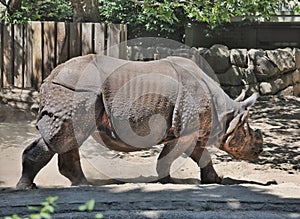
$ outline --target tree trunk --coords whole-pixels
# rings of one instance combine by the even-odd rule
[[[20,10],[21,8],[21,6],[22,0],[10,0],[9,2],[8,0],[7,8],[9,15],[11,15],[16,11]]]
[[[99,22],[100,20],[100,15],[98,6],[98,0],[70,0],[73,10],[73,21],[76,22]]]

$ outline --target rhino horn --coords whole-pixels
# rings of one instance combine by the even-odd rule
[[[247,109],[253,105],[254,105],[254,104],[259,96],[259,94],[257,93],[253,93],[251,96],[242,102],[242,107],[245,109]]]

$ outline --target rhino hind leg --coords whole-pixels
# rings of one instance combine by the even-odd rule
[[[80,161],[79,148],[75,148],[67,152],[60,154],[58,154],[58,164],[60,173],[66,177],[71,181],[72,185],[72,186],[85,185],[89,185],[89,183],[84,175],[83,171],[82,170]]]
[[[18,183],[17,184],[17,189],[29,189],[36,188],[36,186],[33,181],[38,172],[51,160],[55,153],[49,149],[44,140],[40,137],[30,144],[24,151],[22,157],[22,175]]]
[[[201,183],[204,184],[217,183],[221,183],[222,181],[223,180],[219,177],[214,168],[213,165],[210,155],[207,149],[200,146],[199,141],[197,145],[194,149],[190,156],[192,159],[192,160],[196,162],[200,168],[201,174]]]

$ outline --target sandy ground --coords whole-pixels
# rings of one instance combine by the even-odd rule
[[[228,180],[232,179],[264,184],[270,181],[275,181],[279,184],[290,183],[300,187],[300,98],[292,97],[261,97],[251,112],[251,127],[262,129],[264,136],[264,151],[258,160],[251,162],[237,161],[225,153],[216,149],[211,149],[215,168],[219,174]],[[81,148],[83,170],[93,184],[98,185],[115,182],[107,179],[117,178],[121,181],[128,182],[146,182],[155,179],[155,167],[156,161],[160,148],[156,147],[148,151],[129,153],[119,153],[110,151],[100,146],[90,137]],[[7,118],[4,122],[0,123],[0,187],[14,187],[21,173],[21,154],[24,149],[38,134],[34,126],[34,121],[30,120],[20,120],[15,116],[11,114],[11,118]],[[36,179],[37,186],[46,187],[56,187],[69,186],[69,181],[58,173],[57,166],[57,157],[54,157],[52,161],[39,173]],[[199,183],[199,168],[188,158],[182,157],[175,162],[172,168],[172,176],[177,179],[187,179],[179,182],[181,183]]]

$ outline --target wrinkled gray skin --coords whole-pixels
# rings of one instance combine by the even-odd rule
[[[246,160],[256,159],[262,150],[262,134],[258,131],[253,131],[247,123],[248,109],[255,101],[256,94],[244,101],[230,99],[223,91],[217,83],[210,78],[193,62],[188,59],[177,57],[170,57],[158,61],[144,62],[132,62],[99,55],[88,55],[75,58],[55,68],[43,84],[40,91],[40,106],[37,127],[41,136],[28,146],[23,153],[23,166],[22,175],[17,185],[19,189],[35,188],[33,181],[36,175],[51,159],[56,152],[58,156],[58,164],[60,173],[69,179],[73,185],[79,185],[88,184],[81,167],[78,149],[85,140],[91,135],[100,143],[113,150],[128,152],[142,150],[158,144],[165,144],[158,158],[157,165],[158,180],[163,183],[171,182],[170,167],[174,160],[184,153],[191,157],[200,166],[202,183],[222,183],[214,169],[209,155],[205,146],[214,145],[238,158]]]

